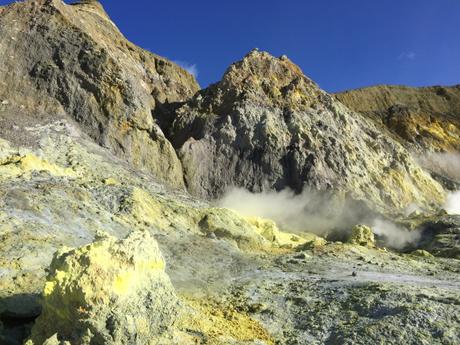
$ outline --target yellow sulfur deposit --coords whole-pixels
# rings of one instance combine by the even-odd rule
[[[43,293],[43,311],[33,328],[31,340],[35,344],[41,344],[56,333],[63,339],[81,338],[90,330],[93,337],[104,337],[116,331],[118,339],[126,339],[120,343],[127,344],[133,336],[153,339],[167,330],[176,313],[177,298],[169,279],[165,272],[165,263],[156,241],[147,232],[141,231],[132,233],[122,241],[104,234],[99,234],[94,243],[75,249],[67,249],[58,251],[53,259]],[[136,320],[134,328],[130,326],[131,320]]]
[[[18,155],[14,155],[7,157],[3,158],[0,162],[0,173],[1,179],[15,177],[19,176],[35,171],[44,171],[52,175],[57,176],[62,176],[75,177],[75,172],[71,169],[67,168],[63,168],[55,164],[50,163],[46,160],[40,158],[33,154],[27,154],[23,156]]]

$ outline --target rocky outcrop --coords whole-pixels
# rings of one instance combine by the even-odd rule
[[[420,246],[435,255],[444,257],[457,259],[460,260],[460,215],[440,215],[427,220],[418,226],[419,231],[423,232],[423,239]]]
[[[172,62],[143,50],[126,40],[106,14],[98,1],[85,1],[70,5],[58,0],[21,1],[0,9],[0,101],[4,119],[10,114],[12,119],[1,124],[4,132],[17,125],[15,113],[30,114],[32,118],[69,116],[76,120],[84,130],[88,134],[101,145],[128,161],[134,166],[152,173],[161,180],[178,187],[183,186],[182,170],[173,148],[163,134],[151,112],[164,103],[186,100],[200,88],[193,76]]]
[[[363,246],[374,247],[376,243],[375,244],[375,239],[374,234],[371,228],[365,225],[356,225],[352,230],[349,238],[348,241],[350,244],[354,244]]]
[[[178,152],[184,168],[187,186],[192,193],[206,198],[221,196],[229,186],[243,187],[256,192],[269,189],[281,190],[289,187],[297,192],[308,189],[328,191],[359,200],[364,200],[372,207],[381,211],[401,210],[411,204],[416,204],[423,208],[429,208],[443,201],[444,195],[441,186],[421,169],[404,148],[370,120],[347,108],[305,76],[299,68],[285,57],[275,58],[267,53],[254,50],[243,59],[230,67],[220,82],[198,93],[194,98],[177,108],[170,128],[165,129]]]
[[[334,95],[335,97],[350,108],[371,118],[378,123],[387,127],[395,137],[408,147],[419,152],[442,151],[460,151],[460,85],[451,87],[443,87],[439,86],[431,87],[415,88],[400,86],[378,86],[348,91]]]
[[[61,341],[69,341],[71,345],[98,344],[152,344],[169,329],[177,317],[178,301],[168,276],[165,272],[165,263],[156,241],[146,232],[133,232],[123,241],[101,233],[92,244],[72,250],[64,249],[57,252],[53,259],[43,293],[43,310],[32,330],[31,340],[27,344],[42,344],[48,339],[57,338]]]

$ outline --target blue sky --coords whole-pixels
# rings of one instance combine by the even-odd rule
[[[451,85],[460,83],[460,0],[452,0],[247,0],[218,1],[214,0],[165,0],[161,1],[143,0],[124,1],[102,0],[104,7],[127,38],[144,48],[171,59],[193,67],[200,83],[203,87],[220,79],[226,68],[233,62],[238,60],[254,47],[267,51],[276,56],[285,54],[302,68],[306,75],[331,92],[378,84],[401,84],[414,86],[435,85]],[[1,0],[1,4],[9,2]]]

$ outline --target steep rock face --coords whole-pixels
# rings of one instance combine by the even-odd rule
[[[183,186],[181,165],[173,149],[152,117],[152,111],[162,103],[186,100],[200,88],[192,75],[170,61],[142,50],[126,40],[110,20],[98,1],[89,1],[68,5],[59,0],[24,1],[0,8],[0,96],[3,112],[32,113],[34,117],[44,114],[67,114],[74,118],[90,136],[100,144],[139,168],[145,169],[171,185]]]
[[[187,186],[192,193],[206,197],[220,196],[229,186],[236,185],[254,191],[291,188],[299,192],[304,189],[331,190],[355,199],[364,200],[379,210],[400,210],[413,203],[423,207],[443,201],[443,192],[440,186],[421,170],[404,148],[368,119],[352,111],[323,91],[313,82],[304,76],[300,68],[285,57],[275,58],[266,53],[255,50],[229,68],[220,82],[200,92],[193,99],[175,109],[175,117],[169,129],[169,135],[178,153],[184,167]]]
[[[148,230],[158,243],[167,263],[167,273],[184,308],[178,309],[185,312],[172,327],[174,334],[158,344],[236,344],[240,345],[334,343],[390,343],[405,342],[459,344],[458,313],[460,284],[457,261],[452,259],[408,257],[377,248],[336,243],[302,233],[302,238],[280,232],[272,221],[243,217],[229,210],[213,208],[208,204],[185,193],[165,187],[147,174],[137,171],[90,140],[75,124],[68,121],[57,121],[50,124],[25,125],[10,132],[11,136],[24,136],[37,143],[35,148],[18,146],[0,138],[0,344],[21,345],[28,334],[29,326],[40,313],[37,307],[38,293],[42,291],[50,262],[56,249],[62,246],[77,248],[87,247],[99,229],[117,238]],[[118,250],[111,261],[113,268],[130,271],[135,266],[120,258]],[[125,334],[127,323],[114,328],[110,323],[99,328]],[[52,335],[45,345],[69,344]],[[97,281],[100,276],[90,269],[87,281]],[[104,319],[98,314],[77,326]],[[134,241],[137,255],[146,239]],[[434,233],[455,235],[455,229],[443,231],[439,229]],[[155,258],[156,246],[151,244],[148,252]],[[407,325],[401,332],[401,324]]]
[[[171,283],[165,272],[165,263],[157,243],[148,232],[134,232],[122,241],[104,234],[96,239],[94,243],[75,249],[60,250],[55,255],[50,267],[50,273],[43,291],[43,311],[33,327],[31,340],[28,344],[40,344],[57,334],[60,340],[66,340],[74,344],[151,344],[172,325],[177,315],[178,301]]]
[[[450,87],[437,86],[433,87],[415,88],[400,86],[378,86],[354,90],[336,94],[335,97],[350,108],[367,116],[384,125],[405,145],[420,152],[460,150],[460,85]]]

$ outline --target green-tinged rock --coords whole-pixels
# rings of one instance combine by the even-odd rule
[[[424,234],[420,246],[421,248],[437,256],[455,259],[460,259],[460,215],[452,215],[440,214],[427,219],[419,224],[416,228]]]

